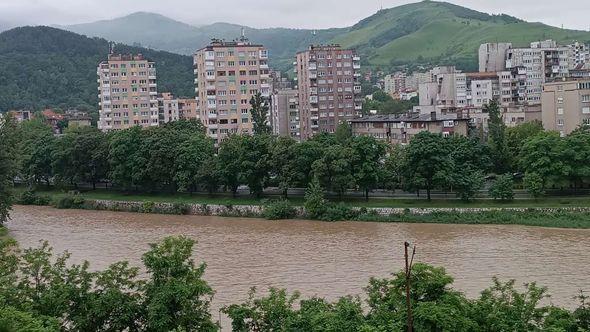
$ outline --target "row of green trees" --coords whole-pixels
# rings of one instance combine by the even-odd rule
[[[426,132],[415,135],[408,146],[394,148],[368,136],[353,137],[349,126],[341,125],[335,134],[322,134],[298,144],[292,138],[271,136],[265,124],[263,103],[253,100],[253,116],[259,118],[253,135],[233,135],[222,141],[217,151],[201,124],[195,121],[180,121],[149,129],[132,128],[107,134],[93,128],[69,128],[61,137],[55,137],[50,128],[39,119],[21,123],[6,144],[16,137],[16,159],[19,179],[34,185],[56,183],[76,186],[82,183],[96,184],[105,180],[124,190],[183,192],[202,190],[213,192],[222,187],[235,194],[240,186],[247,185],[253,195],[260,196],[266,187],[280,187],[286,197],[289,188],[306,188],[315,177],[322,188],[342,195],[350,189],[365,191],[366,197],[375,188],[390,189],[401,188],[413,191],[425,190],[428,198],[433,189],[452,190],[465,200],[472,199],[483,186],[485,177],[493,172],[498,178],[490,193],[494,198],[512,199],[513,174],[524,173],[524,184],[536,197],[550,186],[583,187],[590,178],[590,132],[581,128],[565,138],[554,132],[546,132],[539,123],[528,123],[512,128],[505,128],[496,104],[490,105],[489,138],[484,142],[479,137],[444,136]]]
[[[125,262],[114,263],[104,271],[91,270],[89,263],[70,264],[68,254],[55,255],[47,243],[21,252],[11,241],[0,242],[0,330],[38,332],[71,331],[219,331],[220,325],[211,315],[211,303],[214,291],[203,278],[205,264],[195,264],[192,258],[194,242],[186,237],[167,238],[150,248],[142,257],[144,273]],[[411,270],[410,302],[413,313],[414,331],[544,331],[578,332],[590,330],[590,306],[582,293],[580,306],[572,311],[546,304],[547,290],[532,283],[519,290],[514,281],[502,282],[497,280],[476,299],[468,299],[461,293],[452,289],[453,278],[442,269],[418,263]],[[230,317],[233,332],[303,331],[316,332],[378,332],[407,330],[406,289],[406,273],[400,272],[384,279],[372,278],[365,289],[364,300],[357,296],[345,296],[333,302],[320,298],[300,299],[298,292],[289,295],[285,290],[271,289],[264,297],[257,297],[253,289],[245,302],[226,306],[221,310]]]

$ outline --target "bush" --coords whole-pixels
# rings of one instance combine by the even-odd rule
[[[297,214],[296,208],[292,206],[289,201],[285,200],[280,200],[276,201],[272,201],[264,207],[263,213],[263,217],[270,220],[293,219]]]
[[[352,220],[358,217],[359,213],[344,203],[331,203],[327,204],[327,207],[322,215],[318,219],[325,221],[339,221]]]
[[[25,205],[38,205],[42,206],[51,204],[50,203],[50,201],[49,197],[45,196],[39,195],[32,190],[28,190],[24,192],[23,192],[19,198],[18,203],[18,204]]]
[[[190,214],[191,209],[189,205],[184,203],[173,203],[172,206],[172,210],[173,214],[183,215],[187,215]]]
[[[314,219],[321,219],[321,217],[326,211],[326,201],[324,198],[324,192],[317,178],[314,178],[307,189],[305,195],[305,201],[304,205],[306,214],[309,218]]]
[[[514,190],[513,192],[514,182],[511,174],[505,174],[500,176],[496,179],[492,185],[489,190],[489,195],[494,199],[499,199],[503,201],[510,201],[514,199]]]
[[[539,174],[530,172],[532,173],[526,172],[524,179],[524,184],[527,191],[532,197],[536,199],[544,195],[543,180]]]
[[[143,202],[140,207],[138,212],[143,213],[153,213],[155,210],[155,203],[150,201],[145,201],[147,202]]]
[[[83,208],[85,205],[85,200],[81,197],[77,195],[67,195],[69,196],[60,197],[55,199],[52,204],[55,208],[62,209],[76,209]]]

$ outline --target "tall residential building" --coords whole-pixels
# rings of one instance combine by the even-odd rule
[[[251,134],[253,129],[250,111],[250,99],[259,92],[267,99],[270,95],[270,82],[268,62],[268,52],[262,45],[252,44],[243,35],[240,39],[231,42],[215,39],[207,46],[198,50],[194,56],[194,67],[196,90],[196,98],[201,121],[207,129],[207,134],[218,143],[232,133]]]
[[[561,78],[569,76],[569,69],[575,68],[575,63],[570,59],[571,51],[569,46],[558,46],[555,41],[549,40],[531,43],[529,48],[515,48],[507,51],[506,60],[506,68],[509,70],[517,68],[521,75],[526,75],[526,87],[519,97],[521,103],[529,105],[540,104],[542,88],[543,83],[551,81],[557,78]]]
[[[566,81],[560,81],[544,84],[542,95],[542,122],[545,129],[548,130],[558,131],[563,136],[569,134],[582,124],[590,124],[590,80],[568,80]]]
[[[303,140],[321,132],[334,132],[339,124],[350,120],[359,115],[362,108],[362,101],[358,95],[362,91],[358,78],[360,78],[360,58],[354,50],[342,48],[338,45],[320,45],[311,47],[307,50],[296,55],[295,69],[297,74],[299,105],[301,124],[301,136]]]
[[[99,115],[98,128],[104,131],[123,129],[135,126],[149,127],[159,125],[156,74],[155,63],[144,58],[141,54],[133,55],[109,54],[108,60],[100,63],[97,69],[99,88]]]
[[[512,43],[487,43],[480,45],[479,51],[479,72],[495,72],[504,71],[506,68],[506,54],[508,50],[512,48]]]
[[[288,136],[300,142],[301,137],[300,116],[298,104],[299,103],[297,90],[293,89],[278,89],[271,95],[270,114],[271,112],[270,123],[274,134],[282,136]]]
[[[179,120],[179,106],[178,99],[174,97],[171,93],[167,92],[161,94],[158,98],[159,115],[159,119],[161,123],[166,123]]]
[[[410,75],[406,77],[406,89],[416,91],[419,89],[419,85],[425,83],[430,82],[432,78],[430,72],[415,72]]]
[[[406,91],[406,80],[407,78],[405,73],[401,72],[397,72],[392,74],[385,76],[384,81],[384,91],[392,96],[396,95],[399,96],[399,94]]]

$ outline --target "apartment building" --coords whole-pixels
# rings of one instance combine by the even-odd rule
[[[146,59],[142,54],[135,55],[109,54],[108,60],[100,63],[97,68],[99,97],[99,115],[98,128],[105,131],[124,129],[134,126],[148,127],[159,125],[156,73],[155,63]]]
[[[583,124],[590,124],[590,80],[566,80],[544,84],[542,95],[542,119],[543,125],[546,130],[558,131],[563,136],[567,135]]]
[[[461,113],[453,114],[437,115],[435,111],[430,114],[420,114],[412,113],[405,115],[379,115],[369,116],[352,120],[350,122],[354,136],[359,136],[366,135],[391,144],[408,144],[414,136],[421,132],[426,131],[433,133],[438,133],[444,136],[461,135],[465,136],[468,134],[470,118],[463,118]]]
[[[415,72],[408,76],[407,76],[405,81],[406,89],[412,91],[418,91],[419,87],[419,85],[424,83],[431,82],[432,78],[430,72]]]
[[[270,98],[270,80],[268,62],[268,51],[261,45],[250,43],[243,35],[240,39],[233,41],[227,41],[215,39],[207,46],[198,50],[194,56],[194,66],[197,106],[200,118],[207,130],[207,134],[218,143],[232,133],[251,134],[253,129],[252,121],[250,113],[250,99],[259,92],[266,98]]]
[[[479,72],[498,72],[506,70],[506,52],[512,48],[512,43],[486,43],[481,45],[478,51],[479,67]]]
[[[179,104],[178,99],[174,97],[172,93],[167,92],[162,94],[158,97],[159,119],[160,123],[166,123],[179,120],[180,117],[179,112]]]
[[[295,70],[297,74],[299,104],[301,128],[301,138],[306,139],[320,132],[334,132],[339,124],[350,120],[359,115],[362,108],[362,101],[359,95],[361,91],[360,79],[360,58],[354,50],[342,48],[338,45],[311,45],[309,49],[296,55]]]
[[[272,128],[273,134],[290,137],[298,141],[301,141],[301,129],[299,107],[298,91],[295,89],[278,89],[271,95],[270,114],[270,123]]]
[[[184,119],[193,119],[200,120],[200,115],[197,107],[197,103],[196,99],[190,98],[191,99],[179,98],[178,100],[178,104],[179,118]]]
[[[406,81],[407,77],[405,73],[401,72],[397,72],[392,74],[385,76],[384,81],[384,91],[388,94],[392,96],[398,96],[407,89],[406,85]]]

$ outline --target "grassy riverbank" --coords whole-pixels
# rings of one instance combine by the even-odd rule
[[[340,201],[355,207],[380,208],[550,208],[573,207],[590,207],[590,197],[547,197],[538,200],[520,199],[507,202],[503,202],[486,199],[480,199],[469,202],[465,202],[455,199],[436,199],[429,202],[425,199],[399,198],[371,198],[368,202],[361,198],[347,198]],[[264,197],[259,199],[251,197],[233,197],[221,194],[209,195],[197,194],[193,195],[185,194],[145,194],[135,193],[129,194],[111,190],[100,189],[81,192],[80,196],[85,199],[94,199],[120,201],[167,203],[202,204],[235,205],[265,205],[268,201],[279,197]],[[41,189],[36,191],[38,195],[45,195],[52,199],[69,196],[66,192],[55,190],[45,190]],[[303,206],[303,197],[295,197],[288,200],[295,206]],[[17,196],[25,189],[17,188]],[[339,203],[340,200],[333,200]]]
[[[502,210],[495,211],[471,212],[464,213],[454,212],[436,212],[422,215],[418,214],[403,214],[386,216],[366,215],[362,215],[358,217],[358,221],[391,222],[418,223],[455,224],[496,225],[518,225],[544,227],[559,228],[584,229],[590,229],[590,212],[561,210],[546,212],[548,211],[530,210],[524,211]]]
[[[343,220],[386,222],[457,224],[481,224],[518,225],[563,228],[590,229],[590,199],[583,197],[573,198],[547,198],[540,200],[517,200],[506,203],[497,202],[490,200],[479,200],[469,203],[456,200],[434,200],[430,202],[425,200],[399,199],[373,199],[367,202],[362,200],[346,200],[344,204],[332,204],[332,210],[318,219],[334,221]],[[138,212],[169,214],[189,214],[189,206],[199,206],[196,214],[235,217],[269,217],[266,213],[268,206],[262,210],[251,208],[268,204],[270,199],[257,199],[246,197],[231,198],[226,196],[174,195],[155,195],[137,194],[129,195],[113,191],[97,190],[84,192],[76,196],[79,203],[62,205],[54,203],[73,196],[67,193],[58,191],[37,191],[36,195],[45,197],[45,201],[50,202],[56,207]],[[295,198],[282,210],[294,209],[288,206],[302,206],[304,201],[300,198]],[[295,218],[294,212],[279,214],[281,218]],[[428,212],[411,210],[413,208],[443,209]],[[217,212],[212,212],[207,205],[219,205]],[[111,204],[96,203],[95,199],[116,202]],[[251,206],[245,210],[234,208],[239,205]],[[131,207],[125,202],[141,202]],[[172,206],[160,205],[158,203],[172,203]],[[484,209],[484,211],[472,211],[468,209]],[[378,208],[396,208],[391,210]]]

